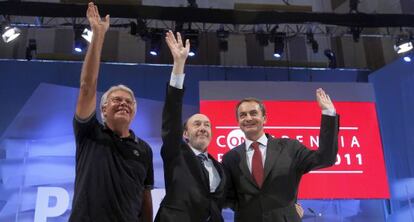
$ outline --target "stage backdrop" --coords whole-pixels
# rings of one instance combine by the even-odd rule
[[[284,82],[200,82],[200,111],[212,118],[213,136],[213,145],[209,147],[209,151],[220,161],[224,153],[244,142],[244,135],[237,125],[235,110],[237,101],[245,97],[254,97],[263,99],[267,110],[267,121],[264,127],[266,132],[278,138],[294,138],[313,150],[318,148],[321,111],[315,99],[315,90],[320,87],[324,88],[333,100],[338,114],[340,114],[340,128],[338,142],[339,151],[335,165],[331,167],[310,172],[304,176],[301,182],[299,193],[299,199],[329,199],[333,198],[350,199],[358,199],[389,198],[389,192],[385,169],[383,153],[377,118],[373,88],[370,83],[318,83]]]
[[[0,60],[0,98],[2,105],[0,112],[0,222],[66,222],[70,213],[71,199],[73,194],[74,168],[74,147],[72,121],[79,84],[80,62],[44,61],[30,61]],[[137,117],[132,126],[139,136],[150,143],[154,154],[154,161],[156,188],[153,192],[154,208],[155,214],[159,202],[163,196],[164,186],[162,172],[162,162],[159,155],[161,110],[165,93],[165,85],[170,76],[171,66],[165,65],[102,63],[98,86],[98,91],[103,92],[112,85],[122,83],[126,84],[133,89],[139,101]],[[227,67],[205,66],[186,66],[186,87],[184,117],[199,111],[199,81],[271,81],[366,82],[369,71],[360,70],[260,67]],[[335,222],[363,222],[370,221],[385,222],[383,200],[363,200],[325,199],[323,200],[299,200],[305,210],[304,222],[326,221]],[[223,214],[227,222],[233,221],[231,211],[225,210]],[[230,112],[228,116],[233,116],[235,112]]]

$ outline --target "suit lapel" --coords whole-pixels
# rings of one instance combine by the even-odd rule
[[[185,144],[185,145],[183,148],[184,159],[185,159],[190,170],[194,178],[196,178],[196,180],[200,182],[201,185],[205,187],[208,191],[210,191],[209,184],[205,177],[204,176],[204,172],[201,170],[203,170],[198,158],[187,144]]]
[[[240,169],[247,179],[253,185],[258,188],[258,187],[255,181],[254,181],[250,171],[248,168],[246,156],[246,143],[244,143],[240,145],[236,151],[237,151],[240,156],[239,169],[240,167]]]
[[[280,156],[281,148],[278,144],[276,140],[271,137],[268,137],[268,141],[267,146],[266,156],[264,168],[264,173],[263,184],[266,180],[266,179],[270,173],[277,161],[277,160]]]

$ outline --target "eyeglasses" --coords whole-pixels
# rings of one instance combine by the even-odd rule
[[[117,105],[121,104],[124,100],[125,102],[128,106],[133,106],[135,102],[135,101],[132,100],[128,98],[118,97],[120,96],[114,96],[116,97],[112,97],[110,98],[111,102]]]

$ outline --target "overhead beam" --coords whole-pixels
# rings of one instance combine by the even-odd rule
[[[330,25],[353,27],[414,27],[414,14],[367,14],[363,13],[349,14],[325,13],[289,12],[263,11],[251,11],[198,8],[176,7],[143,6],[141,5],[119,5],[103,4],[98,6],[102,15],[109,14],[114,18],[129,18],[133,19],[137,18],[189,22],[212,23],[221,24],[292,24],[315,23]],[[4,15],[27,16],[52,17],[58,18],[67,17],[73,18],[80,17],[85,17],[87,4],[70,4],[35,2],[20,2],[8,1],[6,2],[0,2],[0,14]]]

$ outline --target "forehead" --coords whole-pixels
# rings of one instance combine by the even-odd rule
[[[108,96],[109,97],[119,97],[128,98],[132,99],[132,97],[130,93],[124,90],[114,90],[116,91],[112,91]]]
[[[201,114],[196,114],[192,116],[191,116],[189,120],[187,121],[190,123],[192,123],[196,121],[206,122],[210,122],[209,118],[205,115]]]
[[[238,109],[238,113],[243,112],[248,112],[253,110],[260,111],[260,107],[258,103],[253,101],[247,101],[242,103],[241,103]]]

